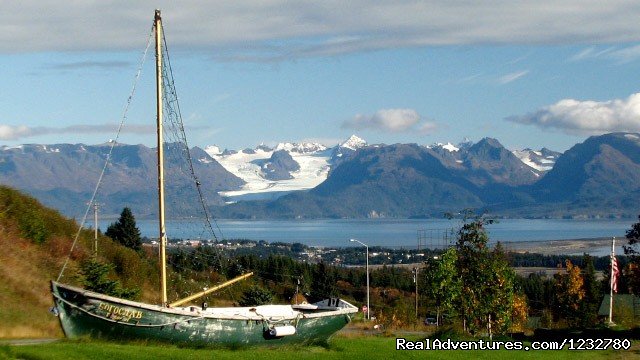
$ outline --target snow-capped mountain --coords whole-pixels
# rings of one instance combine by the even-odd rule
[[[245,181],[245,185],[238,190],[220,192],[220,195],[231,201],[254,199],[273,199],[293,191],[312,189],[327,179],[330,169],[342,158],[347,157],[357,149],[366,146],[366,141],[354,135],[346,141],[332,148],[318,143],[279,143],[274,149],[262,144],[253,149],[245,149],[240,151],[226,150],[222,151],[217,145],[206,146],[205,151],[228,171]]]
[[[189,150],[207,202],[221,218],[342,218],[379,216],[398,217],[441,216],[442,212],[470,207],[487,209],[499,215],[534,217],[635,217],[640,198],[640,133],[613,133],[588,138],[562,154],[548,149],[509,151],[497,139],[485,138],[474,144],[468,141],[458,144],[446,142],[425,146],[413,144],[371,145],[356,151],[352,150],[366,143],[356,137],[330,148],[317,144],[283,144],[273,147],[263,145],[238,151],[209,146],[206,151],[196,147]],[[0,146],[0,183],[14,187],[71,216],[78,216],[79,206],[85,203],[103,169],[109,147],[107,143],[98,145],[67,144]],[[117,215],[123,206],[130,206],[136,215],[145,218],[156,213],[156,150],[142,145],[117,144],[113,151],[106,180],[101,188],[102,214]],[[186,190],[192,181],[182,170],[184,163],[169,155],[165,160],[168,188],[180,190],[168,192],[167,203],[174,207],[173,216],[182,218],[190,212],[195,192]],[[271,202],[253,202],[224,206],[225,202],[254,198],[273,199],[284,193],[309,189]],[[177,152],[175,145],[167,144],[168,154]]]
[[[540,150],[533,150],[528,148],[521,150],[512,150],[513,154],[517,157],[524,163],[529,166],[543,173],[551,170],[561,153],[544,148]]]
[[[300,143],[282,142],[272,148],[263,144],[239,151],[226,149],[213,145],[205,147],[206,152],[229,172],[245,181],[245,185],[238,189],[220,192],[221,195],[231,202],[242,200],[274,199],[293,191],[312,189],[325,181],[332,169],[355,154],[356,150],[368,146],[367,142],[353,134],[349,139],[331,148],[318,143],[306,142]],[[462,167],[464,161],[470,158],[469,151],[475,144],[467,138],[455,146],[452,142],[435,143],[426,147],[442,155],[440,159],[450,167]],[[523,163],[533,168],[532,172],[537,176],[551,169],[560,153],[545,149],[538,151],[527,149],[513,152]]]
[[[223,153],[223,152],[218,146],[212,145],[210,145],[204,148],[205,152],[206,152],[211,156],[215,155],[219,155]]]
[[[440,148],[446,150],[450,152],[458,152],[460,149],[460,147],[454,146],[452,143],[448,142],[446,144],[440,143],[436,143],[432,145],[427,146],[427,148],[435,149]]]
[[[348,139],[337,147],[342,148],[344,148],[352,150],[356,150],[363,147],[367,146],[367,142],[364,140],[355,135],[353,135]]]
[[[355,135],[352,135],[351,137],[342,143],[333,148],[331,152],[330,161],[333,167],[337,166],[340,163],[354,154],[357,149],[362,148],[367,146],[367,142]]]
[[[512,150],[511,152],[521,161],[528,166],[535,170],[534,173],[538,176],[547,172],[552,169],[557,159],[561,154],[561,153],[544,148],[540,150],[533,150],[528,148],[521,150]],[[456,145],[454,145],[450,142],[444,143],[435,143],[426,147],[433,150],[442,155],[448,157],[453,157],[457,163],[462,163],[464,156],[473,145],[476,145],[470,140],[466,138],[463,141]]]
[[[308,143],[305,142],[301,143],[280,143],[276,146],[275,150],[282,150],[286,151],[290,153],[293,152],[301,154],[311,154],[321,152],[327,150],[327,147],[321,144],[315,143]]]

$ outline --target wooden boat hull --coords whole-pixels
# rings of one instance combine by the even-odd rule
[[[146,340],[197,345],[247,346],[264,345],[325,343],[333,334],[345,326],[350,320],[351,314],[357,312],[357,308],[343,300],[335,301],[334,307],[320,307],[313,309],[300,311],[289,305],[274,305],[251,308],[240,308],[208,309],[204,310],[198,307],[180,308],[168,308],[120,299],[57,283],[51,281],[52,292],[60,323],[65,334],[69,338],[88,337],[115,340]]]

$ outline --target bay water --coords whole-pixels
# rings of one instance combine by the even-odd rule
[[[461,226],[460,220],[435,219],[341,219],[337,220],[218,220],[214,228],[219,239],[248,239],[257,241],[299,243],[312,246],[331,247],[357,246],[349,239],[357,239],[372,246],[415,248],[420,242],[421,247],[437,246],[452,240],[453,232]],[[626,232],[637,220],[629,219],[567,220],[563,219],[502,219],[486,226],[491,242],[528,242],[558,240],[603,238],[617,237],[622,240]],[[169,238],[204,240],[211,240],[211,235],[200,222],[189,220],[168,220],[167,231]],[[157,221],[147,220],[138,220],[137,224],[143,236],[157,238],[158,230]],[[99,226],[104,231],[110,222],[104,221]]]

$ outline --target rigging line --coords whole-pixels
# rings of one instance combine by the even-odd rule
[[[179,103],[177,100],[177,95],[175,91],[175,87],[171,87],[171,95],[174,96],[172,103],[175,102],[176,105],[176,109],[171,109],[173,114],[177,117],[175,125],[181,133],[175,133],[176,138],[183,142],[186,148],[182,150],[186,155],[187,162],[189,167],[188,170],[190,176],[194,182],[198,195],[202,209],[202,211],[205,216],[206,223],[208,230],[213,236],[215,240],[218,240],[210,221],[210,216],[207,211],[203,193],[201,192],[200,183],[196,175],[193,166],[192,159],[190,155],[188,145],[184,131],[181,115],[179,112]],[[164,75],[169,78],[169,73]],[[222,234],[222,232],[218,227],[218,231]],[[169,62],[167,67],[171,68]]]
[[[163,53],[166,64],[163,68],[163,76],[167,77],[167,85],[164,95],[165,97],[172,96],[166,103],[167,106],[172,107],[168,113],[175,115],[177,124],[178,131],[176,137],[180,139],[184,143],[186,156],[190,174],[195,185],[204,217],[205,217],[205,224],[208,230],[211,234],[217,243],[219,240],[213,228],[212,221],[215,225],[221,238],[224,239],[222,231],[217,222],[213,219],[208,210],[205,202],[205,198],[202,190],[200,181],[197,177],[194,169],[193,162],[189,149],[188,143],[184,129],[181,111],[175,86],[175,80],[173,74],[168,47],[165,36],[165,32],[162,32],[163,49]],[[232,298],[236,298],[230,290],[227,287],[225,290]],[[220,254],[219,250],[215,249],[216,253]],[[175,102],[175,110],[173,107]]]
[[[221,239],[225,239],[222,231],[216,221],[211,216],[208,211],[204,200],[204,196],[202,191],[200,182],[195,173],[191,156],[189,150],[189,148],[184,129],[180,107],[175,87],[173,74],[169,55],[168,46],[163,32],[162,34],[167,63],[170,77],[172,81],[170,82],[172,91],[176,99],[175,103],[176,103],[177,116],[179,120],[178,126],[185,143],[187,156],[190,170],[196,185],[196,186],[207,224],[215,240],[218,240],[213,229],[211,222],[212,219],[220,235]]]
[[[94,190],[76,234],[68,255],[58,276],[56,282],[61,279],[71,257],[71,255],[76,245],[87,218],[101,185],[105,173],[111,159],[114,148],[117,143],[126,119],[142,71],[152,39],[153,31],[153,25],[148,38],[147,44],[140,61],[132,87],[131,91],[127,99],[123,112],[122,118],[118,127],[115,138],[112,142],[103,167]]]

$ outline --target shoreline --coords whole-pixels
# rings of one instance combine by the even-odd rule
[[[610,254],[611,250],[612,238],[608,237],[598,237],[596,238],[568,239],[558,240],[528,241],[501,242],[506,251],[522,253],[539,253],[545,255],[579,255],[586,253],[595,256],[605,256]],[[623,237],[621,238],[616,238],[616,249],[615,253],[618,255],[623,254],[623,245],[627,245],[627,239]]]

